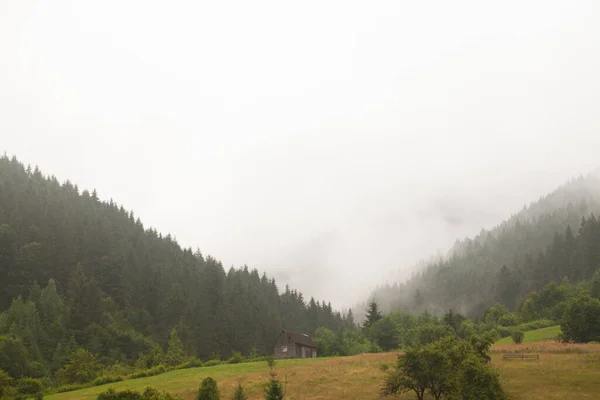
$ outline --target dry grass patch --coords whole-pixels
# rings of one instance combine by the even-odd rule
[[[552,341],[538,343],[498,345],[492,346],[492,365],[499,373],[504,389],[512,395],[513,400],[541,400],[600,399],[600,345],[594,344],[583,345],[559,343]],[[385,374],[379,366],[385,362],[391,366],[395,364],[397,353],[381,353],[324,359],[312,359],[280,361],[275,368],[282,381],[286,382],[287,400],[379,400],[378,391]],[[217,381],[223,399],[229,399],[240,379],[252,400],[263,399],[263,391],[269,377],[266,362],[229,365],[174,371],[158,376],[125,381],[79,391],[48,396],[49,400],[65,400],[94,399],[98,393],[112,387],[121,390],[127,388],[142,390],[147,386],[179,394],[189,400],[194,399],[200,382],[209,375]],[[508,352],[523,352],[540,354],[540,361],[503,360],[502,355]],[[414,394],[409,393],[394,398],[404,400],[415,399]]]

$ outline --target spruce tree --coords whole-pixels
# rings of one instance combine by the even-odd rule
[[[241,383],[238,383],[238,385],[232,397],[232,400],[246,400],[249,398],[248,397],[245,393],[243,386],[242,387]]]
[[[164,358],[166,364],[170,366],[175,366],[183,363],[185,359],[185,355],[182,344],[178,336],[175,327],[171,331],[167,351]]]
[[[366,319],[363,325],[364,328],[368,328],[370,327],[382,318],[382,315],[378,308],[378,303],[374,300],[369,303],[369,307],[366,311]]]
[[[197,395],[196,400],[220,400],[220,395],[216,381],[210,377],[206,377],[202,382]]]

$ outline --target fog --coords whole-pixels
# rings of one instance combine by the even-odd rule
[[[329,300],[338,308],[355,304],[386,279],[408,276],[414,263],[439,251],[445,252],[458,237],[476,234],[483,227],[491,227],[571,177],[598,167],[600,150],[600,5],[597,1],[411,2],[315,2],[51,1],[0,1],[0,150],[86,189],[96,188],[102,200],[114,199],[161,232],[173,234],[182,246],[192,246],[223,261],[225,267],[247,265],[275,276],[281,288],[287,283],[309,296]]]

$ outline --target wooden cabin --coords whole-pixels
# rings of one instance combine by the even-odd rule
[[[312,358],[317,357],[317,346],[308,335],[296,332],[284,330],[278,336],[276,341],[274,354],[276,359],[299,358]]]

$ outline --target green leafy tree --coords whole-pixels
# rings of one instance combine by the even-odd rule
[[[370,336],[383,351],[389,351],[397,348],[399,344],[399,335],[398,328],[391,316],[386,315],[372,325],[370,329]]]
[[[27,350],[21,341],[8,336],[0,336],[0,369],[6,371],[12,378],[19,378],[27,374],[30,361],[28,357]]]
[[[571,300],[566,307],[561,324],[562,336],[564,340],[572,340],[576,342],[583,343],[594,341],[600,341],[600,300],[587,295],[583,295]]]
[[[196,400],[220,400],[220,395],[216,381],[212,377],[208,377],[203,380],[201,384],[197,395]]]
[[[430,323],[425,323],[410,330],[406,338],[406,345],[412,346],[417,345],[426,345],[437,341],[445,337],[452,336],[456,336],[454,331],[450,326]]]
[[[141,369],[147,369],[152,368],[161,364],[164,362],[165,356],[163,350],[159,345],[155,344],[148,353],[140,354],[136,362],[136,366]]]
[[[89,382],[96,378],[101,369],[101,367],[96,358],[93,354],[83,348],[79,348],[69,356],[68,361],[57,374],[57,376],[62,384],[81,384]]]
[[[423,400],[426,393],[430,393],[434,398],[438,399],[452,388],[452,372],[451,365],[446,355],[438,350],[431,344],[418,349],[408,349],[403,355],[399,356],[398,363],[395,371],[389,374],[381,390],[381,395],[386,396],[413,391],[419,400]]]
[[[509,398],[501,385],[498,374],[483,363],[482,360],[474,355],[470,355],[462,361],[459,369],[457,386],[459,395],[457,398],[464,400],[505,400]]]
[[[316,331],[314,338],[315,343],[317,344],[317,351],[320,356],[332,356],[336,354],[336,336],[334,332],[324,327],[319,327]]]
[[[600,269],[598,269],[594,274],[591,280],[590,285],[590,289],[589,289],[591,297],[600,299]]]
[[[396,368],[388,374],[381,389],[381,395],[386,396],[413,391],[419,400],[423,400],[427,393],[437,400],[444,398],[478,399],[498,400],[502,400],[506,398],[496,374],[490,370],[488,365],[489,355],[485,349],[489,347],[489,343],[485,340],[475,343],[479,348],[475,347],[472,342],[461,340],[454,336],[449,336],[427,345],[410,348],[404,354],[399,356]]]
[[[167,351],[164,358],[166,364],[170,366],[175,366],[180,364],[185,361],[185,355],[182,344],[178,336],[175,328],[173,328],[170,334],[168,346]]]
[[[0,397],[1,399],[6,390],[7,389],[12,386],[13,382],[13,378],[7,373],[4,371],[0,369]]]

